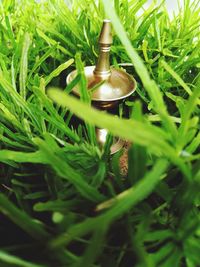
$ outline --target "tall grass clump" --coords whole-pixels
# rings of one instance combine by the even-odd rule
[[[137,1],[118,0],[108,1],[53,0],[49,1],[4,0],[0,2],[0,201],[0,266],[41,267],[91,266],[128,267],[132,266],[143,267],[198,267],[200,250],[200,126],[199,122],[200,108],[200,78],[199,74],[200,60],[200,0],[185,0],[183,6],[179,5],[179,11],[170,16],[165,6],[165,1],[155,2],[147,6],[145,0]],[[137,80],[137,91],[126,101],[120,105],[119,117],[99,111],[91,107],[83,70],[84,65],[95,65],[98,52],[97,40],[102,21],[106,17],[112,20],[114,40],[111,53],[111,63],[120,69],[127,62],[129,71]],[[109,137],[104,147],[100,148],[97,144],[94,132],[95,126],[108,129],[111,135],[118,136],[131,143],[128,153],[128,171],[124,174],[121,170],[120,160],[123,150],[111,157],[109,151],[111,142]],[[79,101],[69,94],[77,83],[81,84],[82,97]],[[76,78],[71,84],[66,85],[66,75],[75,68],[79,71]],[[77,127],[74,122],[78,116],[81,120]]]

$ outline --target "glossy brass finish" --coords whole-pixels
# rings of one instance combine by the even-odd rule
[[[96,66],[88,66],[84,68],[85,75],[87,79],[88,89],[91,95],[92,105],[99,109],[108,111],[113,108],[119,105],[120,101],[121,101],[129,96],[135,91],[136,87],[136,82],[134,78],[123,70],[110,67],[109,55],[112,42],[111,27],[110,20],[104,20],[102,28],[99,39],[99,55],[98,60]],[[97,128],[96,133],[98,142],[102,146],[106,140],[107,130]],[[116,153],[123,145],[123,141],[116,137],[113,144],[111,148],[111,154]],[[73,81],[77,75],[77,71],[75,70],[68,75],[67,80],[67,84]],[[76,85],[72,91],[76,96],[80,97],[80,85]]]
[[[131,95],[135,90],[136,88],[136,81],[128,74],[123,70],[111,68],[110,71],[110,75],[108,79],[103,79],[94,75],[95,66],[89,66],[84,68],[85,72],[85,73],[88,83],[88,88],[91,92],[91,97],[92,101],[106,102],[112,105],[113,105],[115,101],[119,101],[124,99]],[[67,83],[69,83],[76,77],[77,73],[76,69],[70,73],[67,78]],[[79,85],[78,85],[73,88],[73,93],[77,95],[78,96],[80,96],[79,89]],[[97,88],[93,90],[94,87]],[[98,104],[101,105],[101,103]]]
[[[99,55],[98,60],[96,66],[94,70],[94,76],[96,76],[96,78],[104,79],[108,79],[109,78],[111,74],[110,65],[109,54],[112,42],[111,25],[110,20],[104,20],[102,28],[99,39]]]
[[[108,134],[108,131],[105,129],[96,128],[96,135],[98,142],[101,148],[102,147],[103,147],[106,141],[106,138]],[[123,147],[124,143],[125,142],[121,139],[117,137],[114,137],[114,139],[113,144],[112,144],[110,153],[111,155],[117,152]]]

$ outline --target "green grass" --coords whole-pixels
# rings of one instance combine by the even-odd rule
[[[51,267],[81,266],[138,267],[199,267],[200,239],[199,215],[200,199],[200,126],[199,122],[200,110],[200,78],[199,74],[200,60],[200,14],[199,0],[185,0],[182,8],[171,19],[166,9],[164,2],[144,8],[145,1],[125,0],[106,1],[78,0],[64,2],[59,0],[43,1],[5,1],[0,1],[0,198],[0,266]],[[117,67],[124,62],[130,64],[129,71],[137,80],[137,88],[132,97],[120,105],[120,118],[91,108],[90,94],[86,91],[86,82],[83,71],[84,65],[94,65],[97,59],[98,49],[97,40],[104,16],[112,20],[114,41],[111,51],[111,63]],[[113,134],[134,143],[128,151],[129,168],[126,177],[120,171],[119,162],[122,151],[110,157],[109,151]],[[98,147],[95,136],[95,126],[107,128],[111,134],[103,148]],[[69,94],[77,83],[81,83],[81,100],[77,100]],[[66,85],[66,75],[75,68],[78,70],[78,76],[71,84]],[[82,119],[78,127],[73,127],[74,115]]]

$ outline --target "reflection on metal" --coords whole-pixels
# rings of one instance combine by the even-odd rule
[[[106,129],[96,128],[96,133],[97,139],[100,145],[103,147],[104,143],[105,144],[108,132]]]
[[[112,68],[110,68],[111,73],[109,78],[102,78],[98,77],[94,74],[95,66],[88,66],[83,70],[85,70],[85,74],[87,78],[88,86],[88,90],[91,90],[91,95],[92,101],[96,102],[100,102],[98,103],[93,103],[100,106],[101,106],[101,102],[107,102],[111,107],[115,105],[115,101],[123,100],[123,99],[128,97],[129,96],[135,91],[136,85],[136,81],[128,74],[123,70],[116,69]],[[77,75],[77,71],[76,70],[71,72],[67,78],[67,83],[70,83],[76,76]],[[79,85],[78,85],[73,88],[73,93],[77,95],[78,96],[80,95],[79,90]],[[92,88],[97,87],[96,89],[92,90]]]
[[[108,111],[113,108],[119,105],[120,101],[121,101],[129,96],[135,91],[136,87],[136,82],[134,78],[123,70],[110,67],[109,55],[112,42],[111,24],[110,20],[104,20],[102,28],[99,39],[99,55],[96,66],[88,66],[84,68],[86,79],[87,77],[88,90],[90,90],[91,95],[92,105],[99,109]],[[104,144],[106,140],[106,136],[107,130],[103,129],[97,129],[97,139],[100,145]],[[111,148],[111,153],[115,153],[123,146],[123,142],[119,138],[115,138],[113,144]],[[76,69],[68,75],[67,80],[67,85],[75,78],[77,74]],[[80,85],[76,85],[72,91],[75,95],[80,96]]]
[[[103,147],[106,141],[106,140],[108,133],[107,129],[96,128],[96,135],[98,142],[101,148],[102,147]],[[124,141],[117,137],[114,137],[114,139],[113,144],[112,144],[110,153],[113,154],[117,152],[123,147],[124,143]]]

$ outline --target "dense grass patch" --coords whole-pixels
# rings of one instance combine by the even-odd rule
[[[112,1],[75,0],[71,1],[56,0],[46,1],[5,0],[0,2],[0,200],[0,266],[49,267],[82,266],[136,267],[148,266],[171,267],[181,266],[195,267],[199,266],[200,241],[200,166],[200,135],[199,131],[200,99],[200,33],[199,0],[185,1],[178,14],[170,18],[163,2],[144,8],[145,0],[137,1],[116,0]],[[119,106],[120,117],[103,113],[92,108],[83,73],[83,65],[95,65],[98,52],[97,39],[104,17],[110,18],[113,25],[114,43],[112,47],[111,60],[112,64],[119,68],[121,63],[129,63],[129,71],[138,81],[136,93]],[[94,133],[94,125],[109,129],[111,134],[133,142],[128,154],[129,168],[126,176],[121,175],[119,163],[122,151],[110,158],[109,151],[112,135],[103,148],[98,147]],[[68,94],[77,82],[81,83],[82,97],[81,101]],[[66,76],[74,67],[78,69],[79,74],[73,83],[66,86]],[[74,115],[82,120],[78,126],[74,127]]]

